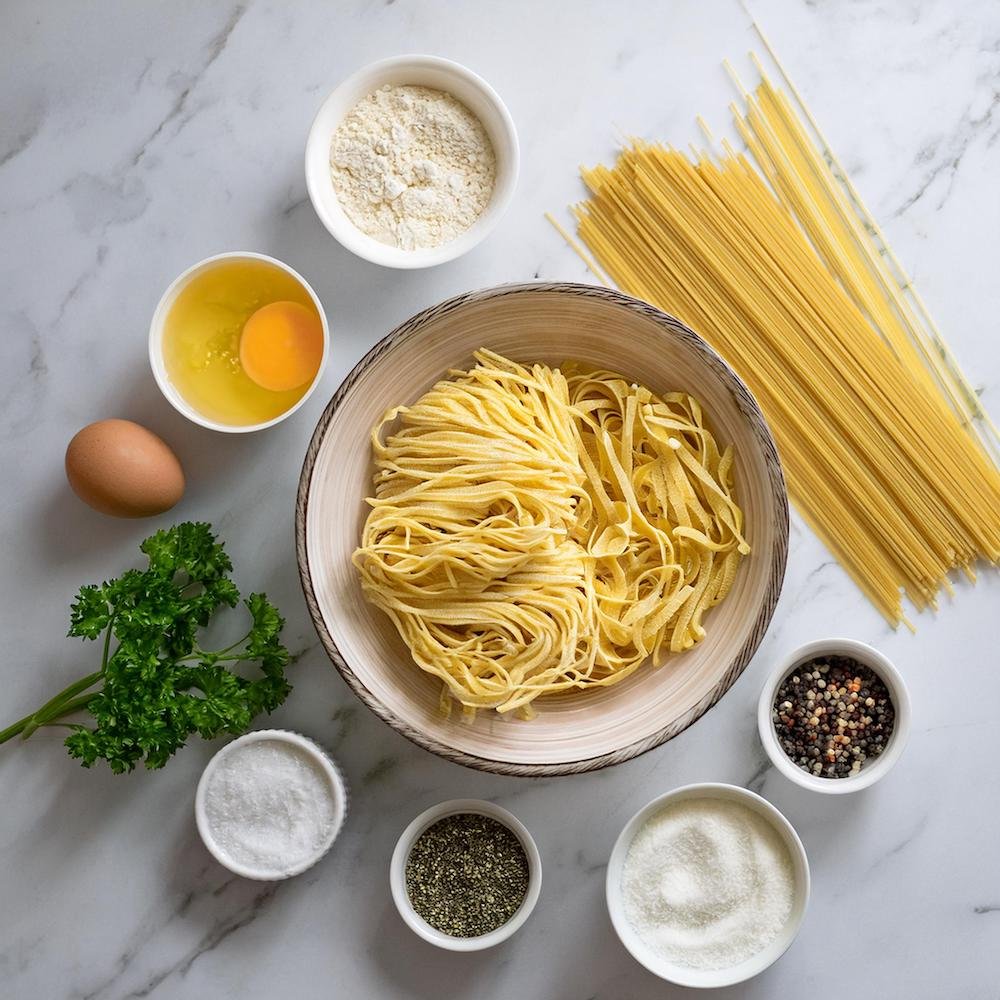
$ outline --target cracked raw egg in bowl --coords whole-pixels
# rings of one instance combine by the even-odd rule
[[[322,376],[329,348],[329,328],[320,300],[304,278],[286,264],[262,254],[235,251],[208,258],[187,269],[171,284],[159,302],[151,323],[149,344],[151,368],[162,392],[178,411],[200,425],[226,432],[245,432],[263,429],[286,418],[304,403]]]

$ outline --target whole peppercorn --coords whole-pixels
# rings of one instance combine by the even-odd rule
[[[778,687],[772,709],[772,719],[778,740],[787,756],[803,770],[821,777],[840,778],[859,773],[865,762],[879,756],[888,744],[894,728],[895,712],[888,689],[880,677],[867,666],[849,657],[832,656],[816,658],[798,666],[798,672],[786,678]]]

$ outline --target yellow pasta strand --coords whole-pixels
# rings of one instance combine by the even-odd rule
[[[743,535],[743,515],[733,496],[731,448],[720,452],[696,400],[680,392],[660,397],[612,372],[593,372],[569,362],[560,370],[541,365],[525,367],[484,349],[470,372],[452,372],[412,406],[391,409],[373,433],[375,495],[354,560],[367,598],[389,616],[421,669],[443,681],[443,703],[459,702],[467,713],[484,708],[527,714],[539,695],[618,684],[649,659],[690,648],[704,636],[703,614],[723,599],[749,546]]]
[[[581,171],[591,197],[573,210],[581,241],[602,269],[624,290],[655,303],[690,324],[727,358],[753,389],[777,438],[795,504],[865,593],[893,625],[903,622],[901,593],[919,609],[935,606],[940,589],[951,591],[947,573],[960,568],[972,579],[974,561],[1000,559],[1000,474],[974,432],[989,424],[981,409],[969,406],[965,384],[940,348],[940,338],[927,336],[871,237],[872,227],[855,213],[823,153],[817,150],[786,96],[765,80],[754,94],[746,94],[747,114],[735,110],[737,126],[761,172],[728,146],[718,160],[636,140],[622,152],[613,170],[601,166]],[[683,503],[683,487],[666,474],[652,488],[670,504]],[[705,557],[714,552],[702,528],[679,517],[676,535],[701,541]],[[712,510],[719,524],[730,514],[725,504]]]

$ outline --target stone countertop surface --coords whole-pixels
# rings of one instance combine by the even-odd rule
[[[620,133],[662,138],[681,146],[697,138],[695,114],[724,127],[733,93],[720,62],[728,55],[744,73],[755,38],[739,2],[450,3],[413,0],[284,3],[98,0],[45,4],[8,0],[3,11],[0,140],[2,512],[3,714],[17,719],[87,669],[94,651],[64,637],[75,589],[135,563],[138,542],[153,528],[191,517],[212,521],[226,538],[242,589],[264,588],[287,614],[295,691],[268,723],[314,735],[334,752],[352,788],[352,814],[334,850],[309,873],[283,884],[254,883],[229,875],[202,848],[192,819],[195,782],[217,743],[193,741],[164,770],[121,777],[68,760],[56,730],[0,750],[4,804],[0,812],[0,994],[13,1000],[408,997],[642,1000],[683,994],[637,965],[615,938],[604,906],[604,864],[622,824],[651,797],[684,783],[714,779],[748,786],[774,802],[799,830],[812,862],[813,896],[799,939],[772,969],[721,997],[1000,998],[1000,783],[997,778],[1000,581],[993,570],[917,622],[917,635],[891,631],[796,515],[786,581],[771,628],[749,668],[713,711],[673,741],[627,764],[585,776],[542,780],[504,779],[449,764],[410,744],[360,705],[320,649],[301,598],[292,542],[293,500],[305,444],[322,407],[345,374],[376,340],[417,310],[463,290],[530,278],[588,280],[582,265],[542,218],[582,196],[576,166],[610,161]],[[753,9],[917,284],[985,403],[1000,418],[997,255],[1000,226],[1000,6],[987,0],[825,3],[755,0]],[[387,271],[350,256],[325,233],[306,198],[301,156],[310,121],[326,92],[363,63],[404,51],[441,53],[477,70],[505,97],[520,133],[523,172],[513,206],[494,234],[465,258],[429,271]],[[256,249],[288,261],[316,287],[332,322],[332,359],[319,391],[294,418],[261,435],[222,436],[187,423],[159,396],[148,367],[145,332],[160,292],[190,262],[226,249]],[[814,797],[768,767],[755,731],[756,694],[773,663],[799,643],[834,632],[873,642],[901,667],[911,688],[915,722],[907,753],[885,782],[851,797]],[[488,797],[514,811],[533,832],[543,856],[545,885],[535,915],[509,943],[483,954],[438,952],[404,927],[390,900],[386,868],[397,835],[416,813],[443,798]],[[150,522],[111,521],[88,510],[65,487],[62,452],[78,427],[109,415],[140,420],[172,443],[187,470],[190,488],[177,510]]]

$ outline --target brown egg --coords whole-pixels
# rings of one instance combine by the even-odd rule
[[[185,485],[183,470],[175,454],[161,438],[139,424],[120,418],[94,422],[80,430],[69,443],[65,458],[66,475],[73,490],[83,501],[96,510],[116,517],[135,518],[160,514],[174,506],[182,497]]]

